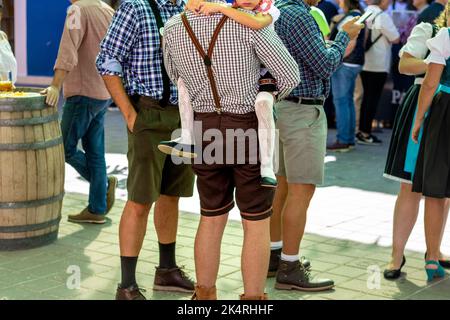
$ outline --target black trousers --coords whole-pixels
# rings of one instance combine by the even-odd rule
[[[362,71],[360,75],[361,75],[362,82],[364,91],[360,114],[359,131],[370,134],[372,130],[372,122],[376,114],[378,106],[388,74],[385,72],[376,72]]]

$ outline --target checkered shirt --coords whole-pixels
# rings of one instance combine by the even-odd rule
[[[299,81],[299,70],[297,64],[273,29],[269,27],[258,31],[252,30],[228,19],[219,35],[212,57],[212,66],[221,102],[222,111],[231,113],[242,114],[253,112],[256,97],[259,87],[260,67],[262,62],[278,82],[279,98],[287,96],[291,90],[297,86]],[[174,83],[180,77],[185,81],[193,107],[196,112],[215,112],[214,100],[207,73],[206,66],[184,28],[181,18],[178,14],[169,20],[165,26],[164,43],[164,53],[165,65],[169,75]],[[223,15],[217,14],[209,17],[203,16],[197,16],[191,13],[187,13],[187,17],[194,32],[206,52],[214,31]]]
[[[161,100],[163,95],[163,78],[161,70],[162,54],[159,31],[148,0],[125,0],[121,4],[104,39],[101,44],[101,49],[97,59],[97,69],[101,75],[115,75],[123,78],[125,89],[129,95],[137,94]],[[178,0],[175,6],[168,0],[156,0],[163,22],[165,22],[171,17],[183,11],[186,0]],[[171,83],[171,94],[169,102],[177,105],[178,97],[176,87]],[[108,69],[108,61],[116,61],[120,63],[122,71]]]
[[[328,49],[321,32],[318,26],[310,12],[310,7],[302,0],[276,0],[276,6],[281,10],[281,15],[275,24],[275,28],[278,34],[289,51],[299,64],[301,79],[299,86],[292,91],[291,95],[296,97],[313,98],[324,98],[329,95],[330,87],[330,79],[335,70],[341,65],[345,51],[350,39],[347,33],[342,31],[338,33],[333,44]]]

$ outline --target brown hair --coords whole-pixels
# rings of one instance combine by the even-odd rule
[[[434,22],[439,28],[442,28],[447,27],[448,14],[450,9],[450,5],[448,2],[444,9],[440,15]]]
[[[360,10],[358,11],[363,12],[363,10],[360,4],[359,0],[344,0],[344,3],[346,7],[347,7],[349,11],[354,10]]]

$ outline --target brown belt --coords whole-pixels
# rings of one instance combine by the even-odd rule
[[[298,103],[306,105],[323,105],[324,103],[324,99],[314,98],[308,98],[290,97],[286,97],[285,100],[296,103]]]

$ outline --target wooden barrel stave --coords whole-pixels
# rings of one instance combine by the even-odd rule
[[[64,191],[64,151],[62,145],[61,132],[56,109],[45,106],[36,106],[37,101],[35,98],[31,109],[13,112],[1,110],[9,108],[1,105],[0,99],[0,149],[2,145],[11,144],[18,146],[20,150],[0,150],[0,251],[22,249],[40,246],[49,243],[57,238],[62,206],[62,195]],[[36,147],[36,143],[45,143],[35,150],[27,150],[23,148],[26,143]],[[19,207],[11,208],[3,208],[4,203]],[[12,123],[22,123],[22,125],[13,125]],[[53,141],[53,145],[45,146]],[[50,200],[45,203],[36,202]],[[36,123],[23,124],[31,121]],[[26,109],[21,106],[17,109]]]

